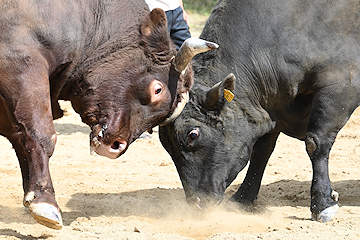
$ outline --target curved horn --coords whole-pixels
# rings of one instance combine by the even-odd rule
[[[164,126],[175,120],[180,114],[184,108],[186,104],[189,99],[189,92],[184,92],[186,93],[182,93],[181,96],[182,100],[179,102],[178,103],[175,109],[171,115],[165,119],[158,125],[163,126]]]
[[[189,63],[194,56],[200,53],[219,48],[218,44],[211,42],[206,41],[198,38],[190,38],[184,41],[184,42],[177,53],[174,61],[175,69],[179,72],[181,72],[186,69],[187,64]]]

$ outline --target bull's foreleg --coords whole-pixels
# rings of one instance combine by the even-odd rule
[[[319,134],[308,133],[306,139],[306,148],[312,162],[313,172],[313,176],[311,190],[311,205],[312,219],[317,221],[324,222],[330,221],[336,214],[338,209],[338,205],[335,202],[332,196],[333,191],[331,187],[328,170],[328,163],[329,153],[334,140],[335,140],[335,136],[331,136]]]
[[[62,226],[62,220],[59,207],[56,202],[54,190],[49,169],[49,158],[53,153],[56,140],[56,134],[52,119],[49,79],[46,61],[39,55],[34,54],[29,57],[28,65],[17,71],[22,73],[14,77],[11,72],[7,77],[13,86],[5,91],[0,89],[3,93],[4,101],[10,104],[8,107],[9,117],[12,123],[13,129],[8,136],[14,147],[18,156],[23,178],[23,186],[25,195],[24,200],[24,205],[28,207],[35,220],[42,224],[51,228],[60,229]]]
[[[329,154],[338,132],[344,125],[357,105],[357,97],[355,92],[351,86],[351,82],[341,82],[341,83],[322,88],[314,95],[312,110],[309,123],[308,130],[305,141],[306,145],[306,149],[312,163],[313,175],[311,190],[311,204],[310,209],[312,213],[312,219],[317,221],[324,222],[330,221],[336,214],[339,207],[335,202],[336,198],[330,184],[328,165]],[[334,74],[334,76],[339,76]]]
[[[256,199],[259,191],[264,171],[270,156],[275,148],[276,141],[280,133],[273,133],[271,134],[267,134],[260,138],[258,140],[254,146],[252,155],[250,160],[250,164],[245,178],[238,191],[234,194],[230,200],[238,202],[247,208],[250,207],[250,210]]]
[[[52,154],[56,140],[56,136],[51,117],[51,115],[46,118],[33,119],[31,122],[27,120],[18,125],[18,140],[14,140],[12,141],[18,157],[22,173],[24,193],[24,205],[29,208],[30,212],[39,223],[52,228],[59,229],[62,227],[62,221],[60,211],[55,199],[55,194],[49,170],[49,158]],[[31,124],[36,121],[40,124]]]
[[[28,207],[32,216],[40,223],[48,227],[56,229],[62,229],[62,220],[59,207],[58,206],[55,199],[55,194],[52,182],[50,175],[49,166],[49,159],[47,155],[43,152],[42,148],[39,144],[29,141],[26,144],[26,149],[31,149],[28,155],[29,163],[29,190],[25,194],[24,201],[24,205]]]
[[[18,141],[14,139],[11,140],[16,151],[19,161],[21,169],[23,180],[24,198],[23,202],[24,206],[29,207],[30,212],[35,219],[40,223],[51,228],[60,229],[62,226],[62,221],[59,208],[55,200],[55,194],[49,171],[49,157],[45,154],[42,146],[33,139],[27,135],[21,133],[21,139]],[[24,144],[20,143],[24,140]],[[55,141],[50,139],[49,139],[51,141]]]

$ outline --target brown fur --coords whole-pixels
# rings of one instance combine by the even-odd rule
[[[192,83],[191,67],[185,75],[170,75],[171,60],[176,51],[167,32],[166,17],[162,10],[156,9],[150,14],[145,2],[138,0],[100,0],[96,1],[78,0],[40,1],[0,0],[0,134],[8,138],[14,147],[18,156],[22,172],[24,192],[35,191],[36,202],[45,202],[57,206],[48,166],[48,161],[53,152],[56,140],[56,135],[52,119],[62,117],[62,111],[57,103],[59,99],[70,100],[75,110],[92,129],[92,136],[96,136],[101,129],[106,129],[103,143],[110,144],[116,138],[123,138],[130,144],[144,131],[160,123],[175,107],[181,93],[188,90]],[[160,100],[155,102],[150,102],[152,91],[149,86],[154,79],[160,81],[164,87]]]

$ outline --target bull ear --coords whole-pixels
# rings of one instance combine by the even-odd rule
[[[169,34],[167,28],[167,20],[165,12],[159,8],[154,8],[143,21],[141,27],[140,31],[143,38],[143,44],[147,47],[149,52],[156,50],[157,52],[161,52],[170,48],[170,43],[171,45]]]
[[[232,73],[231,73],[220,82],[216,84],[206,93],[206,97],[203,103],[205,107],[209,108],[210,109],[214,109],[219,102],[222,102],[222,98],[225,97],[227,101],[231,102],[233,95],[232,91],[235,89],[236,78],[234,74]]]

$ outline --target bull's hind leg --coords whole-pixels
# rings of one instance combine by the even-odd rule
[[[311,114],[305,141],[306,145],[306,149],[312,163],[313,175],[311,190],[311,204],[310,208],[312,213],[312,219],[317,221],[324,222],[330,221],[336,214],[339,207],[335,200],[334,192],[331,187],[329,176],[328,167],[329,153],[339,130],[343,127],[358,104],[358,96],[356,88],[348,74],[340,72],[323,76],[323,79],[331,80],[340,76],[348,80],[340,82],[320,88],[314,95]]]
[[[30,212],[36,221],[50,228],[59,229],[62,227],[62,220],[59,208],[55,199],[55,194],[49,170],[49,158],[53,152],[56,140],[56,134],[52,119],[49,82],[47,64],[41,55],[31,52],[28,56],[26,64],[21,66],[21,69],[14,70],[10,68],[21,64],[14,64],[6,68],[1,69],[3,82],[0,82],[0,93],[7,104],[7,111],[13,130],[7,134],[8,139],[12,142],[18,156],[23,178],[23,186],[25,194],[24,201],[24,205],[29,207]],[[11,87],[3,86],[4,82],[11,83]]]

